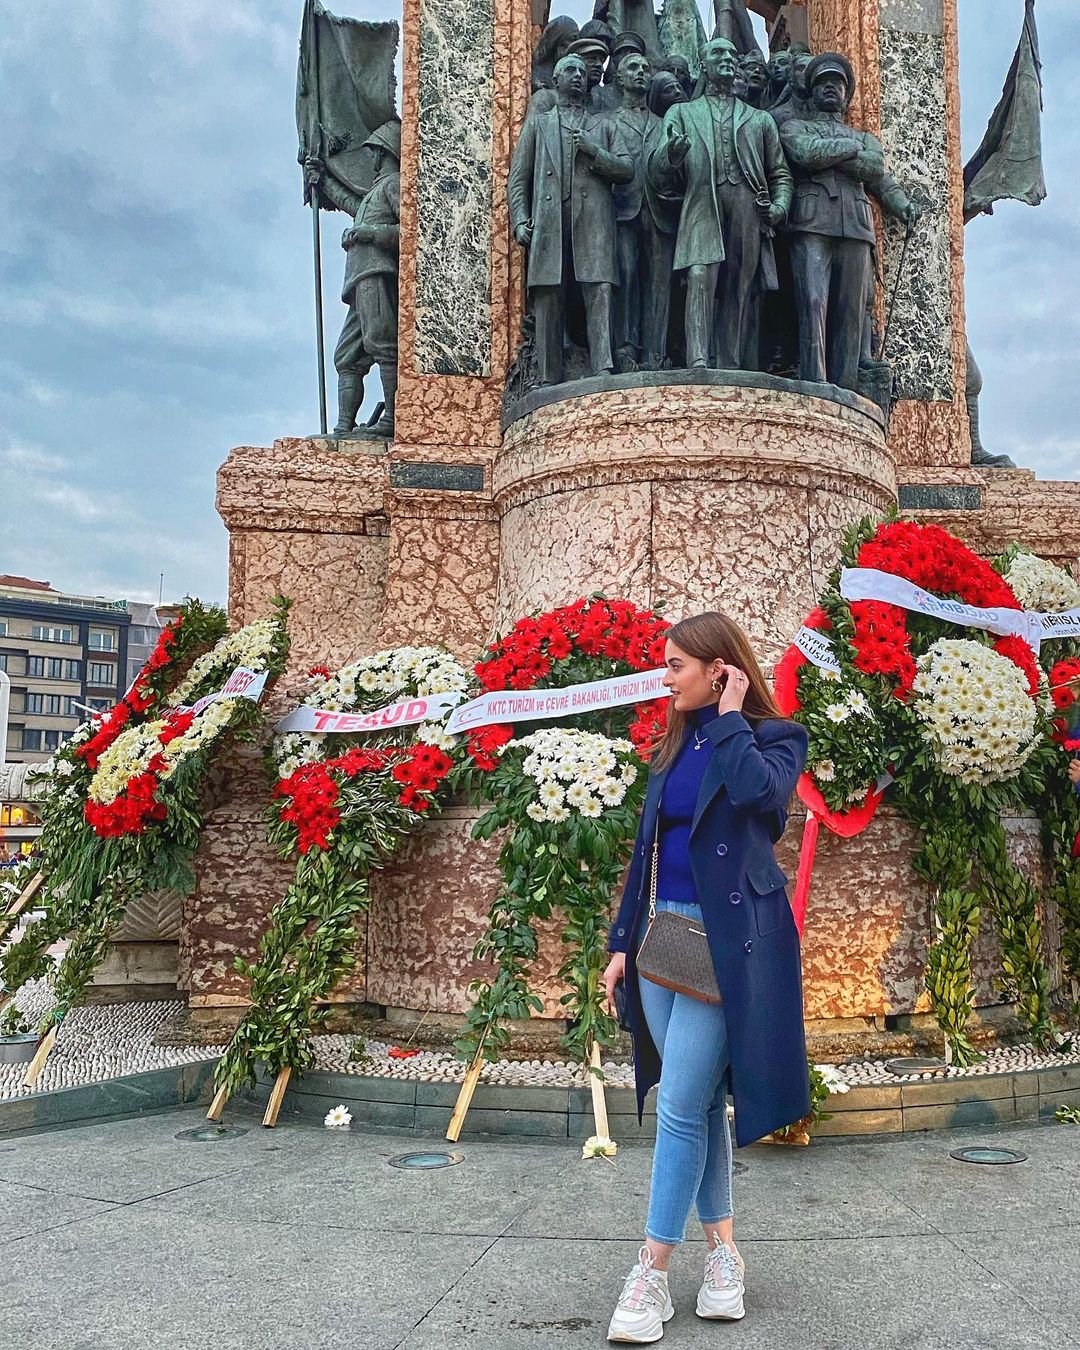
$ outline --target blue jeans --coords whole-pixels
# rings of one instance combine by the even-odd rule
[[[728,1036],[724,1008],[674,992],[641,978],[638,985],[647,1026],[663,1062],[657,1098],[657,1125],[646,1236],[663,1244],[681,1243],[692,1205],[703,1223],[714,1223],[732,1216],[732,1150],[727,1116],[726,1075],[729,1064]],[[701,921],[700,906],[658,900],[657,909],[668,909]],[[647,925],[646,913],[638,937],[639,946]]]

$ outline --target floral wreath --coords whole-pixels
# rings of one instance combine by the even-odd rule
[[[930,592],[975,606],[1022,609],[1005,575],[938,526],[892,520],[877,524],[866,519],[850,532],[821,604],[808,615],[803,626],[828,636],[839,671],[817,667],[797,644],[790,645],[774,671],[774,692],[782,712],[805,722],[811,737],[809,767],[799,782],[799,798],[834,832],[851,836],[866,826],[880,804],[896,766],[888,764],[885,730],[896,717],[880,699],[888,692],[898,704],[912,707],[941,770],[958,775],[975,772],[989,732],[1001,732],[1008,721],[1015,735],[1011,754],[998,767],[1005,778],[1018,771],[1036,747],[1041,724],[1038,710],[1045,679],[1035,652],[1024,639],[1013,635],[996,638],[991,645],[953,636],[960,630],[938,619],[911,615],[900,606],[878,601],[846,601],[839,595],[840,570],[846,567],[868,568],[901,577]],[[985,694],[976,707],[956,698],[955,673]]]
[[[475,1001],[456,1049],[466,1058],[495,1058],[510,1040],[504,1024],[540,1011],[541,1002],[528,986],[530,964],[537,951],[535,922],[561,912],[565,956],[557,974],[569,987],[562,999],[571,1029],[563,1041],[568,1053],[587,1060],[595,1044],[610,1044],[616,1029],[601,1004],[598,974],[605,962],[609,905],[633,842],[646,777],[639,768],[664,725],[667,698],[573,717],[555,729],[542,723],[488,726],[467,739],[467,779],[490,805],[473,830],[480,839],[505,831],[498,863],[504,879],[473,957],[495,963],[492,977],[475,985]],[[626,600],[589,597],[518,621],[474,667],[484,690],[557,688],[655,669],[663,663],[667,620]]]
[[[55,976],[55,1004],[46,1021],[57,1024],[82,996],[130,899],[142,893],[166,887],[186,894],[193,881],[190,864],[203,827],[197,792],[212,749],[226,731],[249,731],[260,715],[255,701],[237,697],[206,697],[205,710],[174,705],[179,697],[220,695],[214,686],[241,653],[251,668],[273,677],[282,671],[288,648],[286,621],[290,601],[276,600],[274,616],[224,637],[225,614],[192,600],[160,636],[155,650],[127,693],[95,729],[88,723],[62,748],[49,773],[42,840],[49,894],[46,918],[0,958],[0,976],[10,989],[51,970],[46,948],[60,936],[72,936]]]
[[[85,819],[99,838],[122,837],[141,833],[149,826],[166,821],[171,793],[167,786],[179,772],[190,779],[194,760],[199,759],[194,773],[200,774],[212,746],[227,732],[252,723],[258,716],[256,704],[242,694],[225,693],[226,682],[238,667],[258,675],[276,675],[283,669],[287,646],[285,626],[288,604],[279,601],[275,612],[219,639],[210,651],[198,657],[171,695],[172,706],[151,721],[118,729],[105,748],[95,747],[92,758],[96,761],[85,807]]]
[[[211,647],[226,630],[227,618],[220,608],[205,608],[198,600],[189,600],[159,635],[154,650],[123,697],[108,712],[79,726],[52,758],[32,776],[45,788],[39,808],[43,824],[38,843],[46,883],[37,902],[46,910],[46,918],[26,930],[21,940],[0,953],[0,983],[12,996],[28,980],[50,974],[53,966],[46,949],[57,939],[78,926],[80,916],[103,886],[109,861],[87,844],[85,813],[90,784],[102,756],[126,727],[139,725],[167,705],[170,692],[192,661]]]
[[[283,857],[296,859],[293,882],[271,913],[254,962],[237,958],[234,968],[250,982],[250,1004],[219,1065],[216,1076],[218,1088],[229,1094],[255,1081],[256,1063],[261,1060],[271,1073],[310,1067],[310,1037],[330,1015],[326,1001],[354,959],[355,921],[369,906],[369,874],[385,865],[404,838],[415,831],[440,798],[462,756],[444,730],[445,712],[436,719],[384,732],[357,734],[290,732],[274,736],[267,760],[275,783],[268,815],[269,836]],[[401,700],[467,691],[469,673],[445,647],[425,646],[383,650],[333,671],[321,664],[307,672],[314,682],[301,706],[334,712],[370,713]]]
[[[484,691],[554,688],[654,669],[664,663],[665,633],[670,624],[653,610],[640,608],[625,599],[579,598],[571,604],[519,620],[508,633],[490,644],[486,655],[473,668]],[[665,727],[667,697],[636,704],[632,710],[615,709],[604,725],[627,734],[643,759],[648,757],[649,750]],[[497,767],[499,750],[514,734],[506,726],[491,725],[469,735],[467,749],[472,764],[486,773]],[[595,725],[596,719],[585,715],[581,725]]]
[[[1050,685],[1080,675],[1080,659],[1065,660],[1047,672],[1048,642],[1039,654],[1019,635],[998,637],[879,601],[846,601],[839,592],[844,567],[871,568],[904,578],[931,593],[975,606],[1017,610],[1050,594],[1065,604],[1080,595],[1068,575],[1014,547],[991,564],[936,526],[865,520],[850,531],[818,607],[807,617],[804,627],[821,634],[830,651],[814,660],[793,643],[776,667],[773,686],[780,709],[805,724],[809,735],[808,762],[797,791],[809,810],[797,894],[803,904],[809,884],[817,819],[838,834],[851,836],[866,827],[887,791],[903,817],[919,829],[923,843],[913,862],[934,893],[935,936],[928,953],[926,980],[933,1009],[959,1064],[979,1058],[964,1032],[973,1005],[970,950],[982,907],[993,912],[1003,952],[1000,986],[1016,1001],[1036,1040],[1050,1042],[1048,978],[1040,947],[1039,893],[1010,860],[1000,817],[1003,808],[1035,803],[1050,777]],[[1060,710],[1075,697],[1064,687],[1052,696]]]

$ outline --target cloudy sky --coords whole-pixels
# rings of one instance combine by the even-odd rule
[[[162,571],[166,599],[188,593],[225,599],[226,534],[214,510],[214,473],[232,446],[312,431],[317,425],[312,316],[310,215],[301,204],[293,106],[300,0],[0,0],[0,167],[5,187],[0,206],[0,572],[21,573],[78,591],[156,600]],[[1038,211],[1008,203],[968,227],[967,286],[970,337],[985,373],[984,441],[1047,477],[1080,478],[1080,440],[1067,390],[1075,385],[1074,354],[1080,344],[1077,156],[1070,152],[1080,91],[1075,54],[1080,33],[1078,0],[1038,0],[1047,102],[1043,130],[1049,199]],[[1019,33],[1023,0],[960,0],[964,152],[975,149],[998,94]],[[336,227],[326,226],[328,337],[331,347],[339,319]],[[348,6],[362,18],[388,17],[379,0]]]

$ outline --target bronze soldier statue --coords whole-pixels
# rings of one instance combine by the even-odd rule
[[[795,193],[788,222],[799,329],[799,374],[802,379],[858,390],[860,357],[866,357],[866,322],[874,276],[875,232],[868,192],[874,195],[885,210],[912,227],[921,210],[885,173],[883,148],[875,136],[846,125],[843,114],[855,91],[855,76],[849,60],[839,53],[825,53],[812,60],[805,75],[814,107],[810,117],[788,119],[781,130],[782,143],[796,176]]]
[[[686,336],[687,362],[692,367],[744,368],[756,366],[757,352],[750,350],[758,293],[776,288],[771,232],[784,220],[791,197],[792,180],[772,118],[733,97],[732,87],[738,64],[734,43],[717,37],[703,48],[702,63],[706,78],[705,96],[671,108],[665,116],[663,138],[649,158],[649,176],[659,192],[683,195],[673,267],[687,270]]]
[[[308,175],[321,182],[323,192],[337,207],[354,215],[353,224],[343,233],[342,244],[346,251],[346,270],[341,298],[350,309],[333,356],[338,378],[338,419],[332,435],[343,438],[354,433],[356,415],[363,401],[364,379],[375,363],[379,364],[383,393],[383,411],[377,423],[354,434],[363,438],[388,438],[393,435],[398,363],[398,259],[399,251],[401,123],[395,119],[382,124],[364,144],[373,151],[375,165],[373,186],[363,195],[351,192],[329,173],[318,178],[323,166],[312,158],[305,165]]]
[[[587,110],[588,75],[583,59],[570,53],[555,66],[553,79],[558,101],[554,108],[527,116],[512,157],[508,183],[509,216],[516,240],[528,250],[527,284],[533,306],[538,383],[560,383],[566,294],[577,282],[584,302],[590,363],[593,374],[613,371],[611,339],[611,293],[618,281],[612,184],[632,182],[634,171],[630,156],[615,150],[612,120]]]

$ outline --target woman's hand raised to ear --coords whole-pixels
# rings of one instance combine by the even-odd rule
[[[718,678],[724,680],[724,685],[719,697],[718,708],[718,715],[733,711],[741,711],[749,685],[748,676],[736,666],[724,664],[721,668],[721,673]]]

